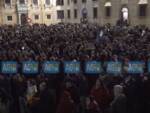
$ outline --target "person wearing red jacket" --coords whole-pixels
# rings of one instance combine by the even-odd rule
[[[91,93],[91,97],[92,95],[97,102],[99,106],[99,108],[103,111],[104,111],[109,107],[110,101],[111,101],[109,92],[105,86],[104,86],[103,82],[99,79],[97,79],[95,86],[92,88]]]

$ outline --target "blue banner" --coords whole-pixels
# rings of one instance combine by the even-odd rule
[[[107,73],[114,74],[118,74],[122,72],[122,63],[120,62],[109,61],[111,62],[107,62]]]
[[[38,62],[34,61],[27,61],[23,62],[23,73],[28,74],[34,74],[38,73]]]
[[[13,61],[3,61],[2,64],[2,73],[5,74],[13,74],[17,73],[17,62]]]
[[[95,61],[87,61],[85,67],[85,73],[92,74],[97,74],[102,72],[102,69],[101,62]]]
[[[80,62],[76,61],[67,61],[65,62],[64,63],[64,72],[67,73],[71,74],[76,73],[80,73]]]
[[[131,61],[130,63],[129,61],[128,68],[128,73],[137,74],[145,73],[144,72],[144,65],[145,63],[141,61]]]
[[[46,61],[45,63],[44,61],[43,68],[44,73],[50,74],[54,74],[59,73],[59,68],[60,62],[56,61]]]

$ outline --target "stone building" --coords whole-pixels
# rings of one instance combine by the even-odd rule
[[[127,22],[131,25],[137,25],[142,24],[150,26],[150,3],[149,5],[150,0],[0,0],[0,24],[13,24],[11,25],[17,24],[34,23],[41,23],[49,25],[49,24],[53,24],[61,22],[72,23],[79,23],[85,21],[92,23],[97,23],[101,25],[108,23],[115,25],[118,20],[123,20]]]
[[[55,9],[53,2],[54,0],[0,0],[0,24],[8,24],[12,25],[17,24],[26,24],[27,22],[30,23],[40,23],[51,24],[57,22],[55,16],[55,11],[52,9]],[[52,16],[52,13],[54,13],[54,16]],[[54,19],[55,21],[55,22],[53,21]]]
[[[150,26],[150,3],[149,5],[150,0],[101,0],[100,7],[101,7],[100,12],[101,15],[100,24],[110,23],[114,25],[118,19],[122,18],[126,18],[129,24],[132,25],[137,25],[142,24]],[[108,17],[107,13],[110,14]]]
[[[6,0],[4,1],[5,0],[0,0],[0,13],[1,11],[0,16],[1,20],[0,18],[1,22],[0,20],[1,23],[0,24],[12,24],[12,25],[17,23],[16,7],[16,0],[11,1],[13,0],[8,1],[10,0]]]
[[[150,0],[68,0],[64,0],[64,4],[62,7],[62,11],[64,11],[64,22],[66,22],[79,23],[84,16],[84,12],[88,13],[87,14],[87,18],[88,22],[93,23],[97,23],[101,25],[103,25],[107,23],[112,23],[110,24],[115,25],[118,20],[123,19],[121,20],[125,20],[131,25],[137,25],[142,24],[150,26],[150,3],[149,5]],[[70,5],[68,1],[72,1],[71,2]],[[60,1],[62,0],[57,0]],[[76,15],[78,16],[75,16]]]

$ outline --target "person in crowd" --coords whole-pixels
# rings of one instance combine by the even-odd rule
[[[142,103],[141,105],[142,107],[142,112],[147,113],[149,113],[150,111],[150,106],[149,108],[150,104],[150,90],[149,92],[150,84],[150,79],[146,76],[144,76],[142,80],[143,85],[142,86],[143,92],[142,90],[143,93],[142,98],[143,96],[141,104]]]
[[[49,89],[46,82],[42,82],[40,85],[40,90],[39,103],[38,108],[39,106],[38,111],[38,113],[44,112],[45,113],[55,113],[56,106],[55,108],[56,104],[56,95],[50,91],[52,90],[50,89]]]
[[[75,103],[72,96],[70,91],[68,90],[70,90],[72,86],[71,82],[66,82],[66,87],[62,93],[59,104],[58,105],[56,113],[75,113],[76,112],[76,108]]]
[[[20,113],[30,113],[29,106],[28,108],[28,103],[26,95],[26,91],[23,91],[19,98],[19,103]]]
[[[13,76],[10,81],[11,91],[11,98],[13,99],[10,107],[10,112],[15,113],[20,113],[19,98],[22,93],[22,91],[23,87],[18,79],[18,75],[14,76]]]
[[[37,85],[35,80],[31,79],[27,80],[27,91],[26,96],[28,105],[31,113],[35,113],[39,111],[38,109],[39,97],[37,96],[38,94],[38,90]]]
[[[27,98],[29,102],[32,101],[32,97],[38,92],[36,82],[33,80],[28,80],[27,83]]]
[[[99,106],[99,107],[102,111],[103,112],[109,108],[110,100],[110,94],[108,90],[101,80],[99,79],[97,79],[97,80],[94,87],[92,88],[91,93],[90,95],[94,97],[94,98],[97,102]]]
[[[86,103],[86,97],[88,97],[88,82],[85,76],[81,74],[79,76],[79,87],[78,85],[80,99],[80,111],[82,111],[82,113],[84,113],[86,108],[85,109]]]
[[[127,99],[123,91],[123,87],[120,85],[115,85],[114,88],[114,98],[111,104],[111,113],[128,113],[127,110]]]
[[[85,113],[101,113],[100,109],[98,104],[94,98],[95,97],[89,96],[91,97],[87,97],[86,100],[86,109]]]
[[[64,113],[97,112],[108,113],[109,106],[112,99],[112,87],[123,82],[123,89],[119,85],[120,91],[118,97],[115,93],[111,108],[112,108],[112,112],[122,113],[118,107],[126,108],[125,104],[127,100],[127,112],[132,113],[150,113],[150,96],[149,89],[150,87],[149,74],[145,76],[143,72],[144,77],[139,76],[133,77],[132,75],[128,75],[128,61],[134,60],[149,61],[150,57],[150,29],[144,26],[137,26],[133,27],[127,26],[123,26],[123,23],[119,20],[116,26],[112,26],[109,24],[104,26],[100,26],[96,24],[86,23],[61,23],[47,26],[43,24],[23,25],[13,25],[15,26],[6,25],[0,26],[0,60],[3,61],[11,60],[16,61],[20,64],[22,61],[29,60],[35,60],[41,62],[48,60],[53,60],[60,61],[61,65],[65,60],[81,61],[81,67],[83,70],[83,65],[85,61],[92,60],[102,61],[105,69],[105,61],[121,61],[124,63],[124,67],[122,77],[112,77],[108,76],[108,79],[103,80],[98,79],[96,82],[97,77],[83,75],[75,75],[75,74],[67,76],[61,72],[64,70],[60,67],[61,73],[53,77],[39,76],[38,78],[34,77],[24,77],[18,74],[9,76],[5,75],[0,75],[0,112],[4,113],[4,108],[8,108],[10,113],[36,113],[40,112],[51,113]],[[61,88],[64,82],[66,83],[66,88]],[[88,96],[90,97],[85,102],[85,99]],[[18,73],[21,73],[20,69]],[[124,88],[124,94],[122,91]],[[122,111],[126,113],[126,110]]]
[[[5,89],[1,88],[0,89],[0,113],[9,113],[9,104],[10,98]]]

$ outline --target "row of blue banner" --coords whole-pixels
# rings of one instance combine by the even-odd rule
[[[86,63],[85,61],[84,71],[85,73],[90,74],[98,74],[103,72],[104,70],[102,64],[102,62],[98,61],[87,61]],[[56,74],[60,72],[60,62],[58,61],[46,61],[42,63],[42,67],[40,70],[41,71],[47,74]],[[126,67],[126,71],[129,73],[137,74],[144,73],[145,62],[139,61],[130,61]],[[39,72],[39,66],[39,62],[35,61],[24,61],[23,63],[22,61],[22,66],[21,68],[23,73],[26,74],[35,74]],[[2,61],[1,64],[1,73],[6,74],[14,74],[18,72],[18,63],[14,61]],[[81,71],[81,67],[80,62],[76,61],[66,61],[62,64],[64,65],[63,68],[65,73],[73,74],[74,73],[80,73]],[[125,68],[125,65],[124,67],[122,62],[107,61],[109,62],[105,62],[106,66],[106,72],[112,74],[117,74],[122,73],[123,68]],[[150,72],[150,62],[148,62],[148,72]]]

